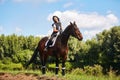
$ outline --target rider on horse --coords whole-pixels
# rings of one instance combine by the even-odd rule
[[[62,33],[62,28],[60,20],[57,16],[53,16],[53,21],[54,23],[52,25],[53,29],[53,33],[52,33],[50,38],[47,43],[47,45],[45,45],[45,49],[43,50],[47,51],[47,50],[50,44],[51,45],[53,43],[52,40],[53,38]]]

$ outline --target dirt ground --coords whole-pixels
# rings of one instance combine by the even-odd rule
[[[0,73],[0,80],[64,80],[66,79],[62,79],[55,76],[50,77],[46,76],[41,76],[25,73],[27,74],[21,74],[23,73],[19,74],[15,74],[17,75],[13,74],[15,75],[8,73]]]

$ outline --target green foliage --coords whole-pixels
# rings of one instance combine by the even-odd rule
[[[15,67],[20,69],[22,69],[22,65],[23,65],[30,59],[32,54],[40,39],[39,37],[30,36],[26,37],[21,35],[22,36],[18,36],[14,34],[5,36],[4,34],[0,35],[0,60],[2,64],[1,64],[3,68],[0,69],[14,69]],[[20,68],[19,67],[20,65]]]
[[[33,53],[33,51],[31,51],[27,49],[28,50],[23,50],[17,53],[13,56],[13,62],[17,63],[22,62],[20,63],[25,64],[26,61],[27,63],[28,59],[29,61]]]
[[[82,69],[78,68],[74,69],[71,71],[71,74],[76,75],[84,75],[85,73],[86,72]]]
[[[97,35],[98,40],[101,44],[101,51],[100,49],[101,53],[100,58],[102,64],[104,68],[104,72],[106,72],[110,71],[110,67],[113,67],[113,70],[118,70],[117,74],[118,73],[120,73],[120,67],[119,69],[120,65],[119,66],[120,62],[120,46],[119,48],[120,44],[120,26],[116,26],[114,27],[109,30],[105,30],[101,33]]]
[[[1,63],[8,65],[11,64],[12,61],[11,58],[7,57],[5,59],[4,57],[1,61]]]
[[[67,62],[65,63],[66,67],[67,72],[68,71],[72,70],[72,64],[69,62]],[[56,68],[55,63],[51,63],[53,64],[48,64],[48,69],[51,70],[55,70],[55,66]],[[62,68],[62,64],[60,64],[59,67],[60,71]]]
[[[72,70],[72,64],[70,62],[66,62],[65,64],[66,66],[66,70]]]
[[[19,52],[21,52],[23,50],[29,49],[30,50],[34,50],[34,49],[37,45],[40,39],[41,38],[31,36],[27,37],[21,36],[14,35],[16,34],[6,36],[2,34],[1,36],[0,34],[0,46],[1,44],[0,49],[0,54],[1,52],[0,57],[2,58],[6,57],[10,57],[11,58]]]
[[[102,67],[99,65],[96,65],[92,66],[85,66],[84,69],[85,73],[89,75],[94,75],[95,76],[102,75]]]
[[[12,58],[7,57],[2,60],[0,60],[0,70],[23,70],[23,67],[21,63],[13,63],[11,59]]]
[[[76,54],[79,50],[81,46],[81,42],[76,39],[77,38],[71,37],[70,38],[68,42],[69,48],[68,54],[69,52],[68,56],[68,60],[74,60],[74,58],[75,60],[74,55],[76,55]]]
[[[23,70],[23,67],[21,63],[11,63],[7,64],[9,63],[5,64],[4,64],[0,62],[0,70]]]
[[[120,44],[120,27],[112,27],[114,28],[110,28],[112,29],[108,31],[103,31],[102,33],[98,35],[98,39],[100,35],[104,36],[102,40],[103,42],[101,46],[102,48],[101,47],[103,54],[102,55],[104,63],[105,62],[119,62],[120,60],[120,58],[118,57],[120,54],[119,55],[120,51],[120,46],[119,48]]]
[[[119,45],[120,47],[120,26],[116,26],[114,27],[109,30],[105,30],[102,32],[96,35],[96,38],[92,38],[91,40],[87,40],[86,42],[81,42],[81,47],[79,47],[79,52],[78,50],[74,56],[73,54],[75,62],[72,63],[73,67],[79,67],[83,68],[83,67],[88,65],[89,66],[94,66],[96,64],[102,65],[103,67],[103,72],[105,72],[105,73],[109,71],[111,66],[112,68],[113,66],[113,70],[117,70],[117,74],[118,72],[120,75],[120,49]],[[72,52],[71,50],[71,53],[69,53],[70,56]]]

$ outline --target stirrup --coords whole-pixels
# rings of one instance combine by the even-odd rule
[[[48,50],[46,46],[44,49],[44,51],[47,51]]]

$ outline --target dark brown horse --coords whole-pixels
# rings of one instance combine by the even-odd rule
[[[32,61],[33,63],[34,58],[36,57],[38,52],[39,52],[40,57],[42,65],[42,73],[45,74],[46,63],[48,56],[54,56],[56,59],[56,74],[58,74],[59,64],[59,58],[61,58],[62,62],[62,75],[65,75],[65,64],[67,57],[68,49],[68,45],[67,47],[68,40],[70,36],[70,35],[78,39],[78,40],[82,40],[83,39],[82,35],[77,26],[74,21],[74,23],[72,23],[70,21],[70,25],[68,25],[64,31],[63,31],[61,35],[59,35],[54,46],[50,48],[49,47],[47,51],[44,51],[46,41],[48,40],[48,37],[45,37],[41,39],[35,51],[34,52],[33,56],[32,57],[27,65],[29,65]]]

